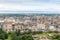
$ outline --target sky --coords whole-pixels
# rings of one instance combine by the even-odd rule
[[[39,12],[40,14],[40,12],[47,13],[60,13],[60,0],[0,0],[0,13],[9,13],[7,12],[12,13],[16,12],[14,13],[21,12],[31,12],[35,13]]]

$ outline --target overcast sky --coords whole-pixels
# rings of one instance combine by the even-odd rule
[[[38,11],[36,12],[41,11],[54,13],[57,12],[55,13],[60,13],[60,0],[0,0],[0,13],[4,12],[2,13],[9,12],[17,12],[22,11],[20,12],[25,11],[23,12],[27,11],[30,12],[31,11],[35,11],[33,12]]]

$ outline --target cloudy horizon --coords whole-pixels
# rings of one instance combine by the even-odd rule
[[[35,12],[36,10],[36,12],[40,11],[41,13],[41,11],[47,13],[51,13],[49,12],[54,13],[60,13],[60,0],[0,0],[0,13],[13,12],[26,12],[24,11],[28,12],[32,11]]]

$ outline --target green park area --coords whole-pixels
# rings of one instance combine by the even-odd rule
[[[52,31],[45,32],[41,31],[30,32],[32,31],[30,30],[27,32],[21,33],[20,30],[15,31],[7,33],[5,32],[1,29],[0,30],[0,40],[33,40],[35,39],[31,36],[33,35],[37,35],[35,34],[41,35],[45,34],[44,35],[52,34],[54,36],[48,36],[48,38],[50,38],[52,40],[60,40],[60,35],[58,35],[60,34],[56,35],[56,32]]]
[[[7,33],[5,32],[1,29],[0,30],[0,40],[34,40],[31,33],[29,32],[20,33],[20,30],[15,31]]]

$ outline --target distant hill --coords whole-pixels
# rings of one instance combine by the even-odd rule
[[[44,15],[47,16],[53,16],[57,15],[60,16],[60,14],[36,14],[38,13],[32,14],[33,13],[29,14],[25,14],[21,13],[22,14],[0,14],[0,17],[5,17],[10,16],[8,17],[18,16],[16,17],[23,16],[35,16],[33,15],[40,16]]]

